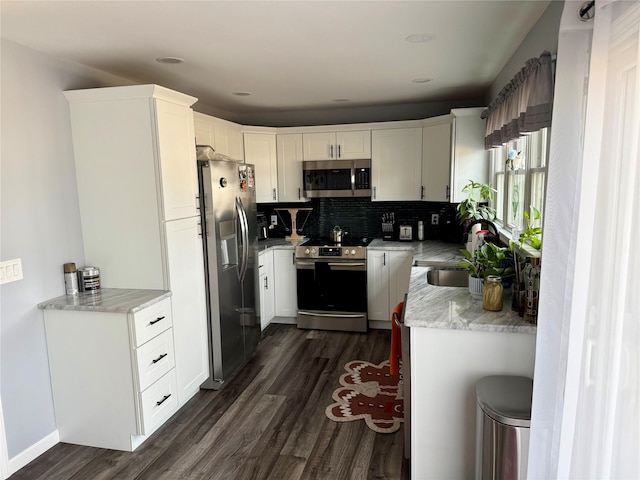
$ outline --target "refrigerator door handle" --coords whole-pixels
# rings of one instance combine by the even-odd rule
[[[240,226],[240,242],[239,246],[241,250],[241,263],[239,273],[240,279],[243,283],[248,266],[248,245],[249,241],[248,236],[248,222],[246,213],[240,197],[236,197],[236,207],[238,214]]]

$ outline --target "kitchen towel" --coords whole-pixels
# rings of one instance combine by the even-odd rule
[[[402,357],[401,336],[401,328],[399,325],[399,321],[402,316],[402,314],[404,303],[402,301],[396,305],[392,314],[391,323],[391,342],[389,359],[390,367],[390,375],[399,375],[399,361]]]

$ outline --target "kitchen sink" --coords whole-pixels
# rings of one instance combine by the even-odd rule
[[[459,287],[468,287],[468,282],[469,274],[465,269],[451,268],[439,268],[435,269],[432,269],[427,272],[427,282],[432,285],[436,286]]]

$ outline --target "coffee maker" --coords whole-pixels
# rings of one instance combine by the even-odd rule
[[[265,213],[257,212],[257,225],[258,239],[260,240],[267,239],[269,230],[268,226],[267,217]]]

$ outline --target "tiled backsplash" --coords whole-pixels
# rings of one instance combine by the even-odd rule
[[[447,229],[430,223],[432,214],[438,214],[441,225],[447,216],[451,219],[455,217],[455,204],[434,202],[373,202],[368,198],[319,198],[306,203],[284,204],[258,204],[258,210],[268,215],[275,214],[274,208],[314,208],[305,221],[308,212],[302,211],[298,212],[297,224],[299,233],[308,236],[328,236],[331,229],[337,224],[352,235],[361,237],[382,238],[381,220],[384,213],[394,212],[396,223],[407,222],[414,227],[414,239],[417,239],[417,224],[420,219],[424,222],[425,239],[434,240],[454,240],[462,237],[462,230],[456,226],[458,222],[454,219],[455,227]],[[289,234],[291,225],[288,211],[280,211],[276,228],[270,231],[271,237],[283,237]]]

